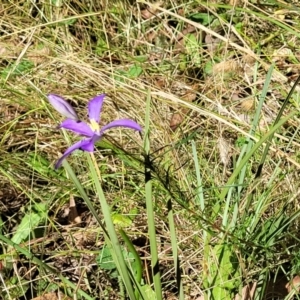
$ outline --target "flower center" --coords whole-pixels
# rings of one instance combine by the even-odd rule
[[[100,132],[100,128],[98,123],[93,119],[92,120],[91,118],[90,123],[89,125],[94,132],[98,133]]]

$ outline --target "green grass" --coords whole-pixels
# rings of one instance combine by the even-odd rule
[[[46,295],[61,295],[76,299],[231,299],[256,285],[254,299],[286,298],[298,297],[292,286],[285,287],[299,272],[299,145],[299,86],[294,84],[298,76],[300,27],[298,21],[300,6],[279,1],[222,1],[174,1],[158,5],[143,2],[121,1],[67,1],[21,2],[1,2],[0,55],[0,75],[1,93],[0,116],[0,230],[2,299],[32,299]],[[74,135],[56,128],[63,119],[49,104],[46,97],[49,92],[64,96],[75,107],[81,119],[86,120],[86,105],[93,95],[107,93],[102,112],[101,126],[115,119],[132,118],[143,127],[142,134],[127,130],[112,130],[99,142],[92,157],[80,151],[74,152],[57,172],[53,165],[67,147],[79,139]],[[73,198],[76,206],[70,208]]]

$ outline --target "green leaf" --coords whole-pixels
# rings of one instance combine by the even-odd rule
[[[95,53],[100,56],[102,56],[105,52],[106,51],[108,50],[108,47],[106,42],[104,38],[99,37],[97,41],[96,50],[95,48]]]
[[[231,299],[234,293],[238,288],[240,284],[239,264],[235,253],[230,245],[226,244],[216,244],[213,249],[210,264],[209,274],[210,274],[209,278],[205,278],[204,283],[206,289],[211,289],[211,299],[220,300],[224,300]]]
[[[136,78],[138,77],[142,74],[143,70],[140,66],[136,65],[135,65],[131,67],[127,73],[127,75],[128,77],[134,79],[132,78]]]
[[[199,22],[203,25],[205,26],[211,23],[213,19],[214,19],[212,15],[207,13],[196,13],[191,16],[191,19],[195,20]]]
[[[114,270],[117,268],[115,263],[114,263],[110,248],[108,246],[104,246],[101,250],[98,256],[97,255],[96,261],[99,267],[104,270]],[[133,254],[134,253],[129,252],[125,249],[123,247],[122,252],[123,256],[128,265],[130,265],[133,271],[136,273],[137,269],[135,258]]]
[[[14,63],[13,63],[9,65],[0,72],[2,78],[6,78],[8,75],[12,76],[16,76],[23,75],[28,73],[34,68],[34,64],[33,62],[29,60],[23,59],[17,65]]]
[[[212,73],[213,66],[213,62],[212,60],[208,60],[205,65],[204,67],[204,71],[205,75],[211,75]]]
[[[40,204],[35,204],[31,207],[31,211],[28,213],[26,213],[21,222],[17,228],[16,232],[12,238],[12,242],[19,244],[27,240],[31,232],[38,227],[38,226],[47,216],[47,208],[45,204],[39,203]]]
[[[9,292],[10,293],[7,292],[4,294],[1,293],[1,299],[9,300],[14,299],[20,299],[25,294],[29,287],[29,283],[26,281],[21,279],[15,276],[13,277],[12,277],[5,283],[6,287]]]
[[[148,61],[148,56],[144,55],[139,55],[141,56],[136,56],[134,57],[135,61],[142,63]]]
[[[151,285],[145,285],[141,287],[143,288],[142,289],[147,296],[147,299],[155,300],[157,299],[156,295],[154,291],[150,286]]]
[[[143,73],[143,69],[139,65],[135,64],[133,66],[132,65],[128,71],[120,70],[116,70],[114,76],[115,80],[123,83],[125,78],[133,79],[138,77]]]
[[[121,228],[128,227],[132,224],[132,219],[127,216],[121,215],[123,214],[113,213],[112,215],[112,219],[114,224],[120,226]]]
[[[49,280],[45,279],[40,279],[37,283],[37,289],[38,291],[47,292],[53,292],[58,290],[59,288],[59,286],[58,285],[54,283],[50,283]]]
[[[190,56],[190,59],[195,66],[200,66],[201,64],[200,47],[199,42],[195,34],[188,34],[184,37],[184,41],[187,54]]]
[[[56,6],[57,7],[62,5],[62,0],[51,0],[51,5]]]
[[[113,258],[111,254],[111,249],[110,251],[109,247],[106,246],[102,248],[99,254],[96,259],[96,261],[99,267],[104,270],[111,270],[116,269],[116,265],[113,260]]]

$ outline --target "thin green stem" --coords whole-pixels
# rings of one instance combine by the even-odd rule
[[[150,99],[151,101],[150,93],[148,93],[147,102],[145,124],[145,138],[144,142],[145,154],[145,186],[146,206],[148,226],[148,230],[150,242],[151,260],[151,266],[154,285],[157,300],[162,300],[161,274],[160,273],[157,245],[156,235],[155,222],[153,202],[152,193],[151,166],[150,155],[150,141],[149,137],[150,131]]]
[[[104,219],[106,226],[109,238],[109,242],[108,246],[110,247],[112,251],[111,253],[113,257],[117,267],[118,271],[121,276],[129,296],[131,300],[135,300],[136,298],[130,277],[129,272],[131,271],[127,267],[125,262],[120,244],[114,227],[113,221],[111,217],[111,213],[110,208],[106,200],[101,184],[101,179],[99,169],[93,154],[93,152],[88,158],[90,173],[93,179],[102,210]]]

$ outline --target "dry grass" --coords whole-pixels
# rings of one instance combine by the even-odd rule
[[[298,72],[300,55],[297,43],[299,38],[298,13],[278,10],[286,9],[279,4],[272,9],[262,5],[256,6],[247,1],[230,1],[222,5],[217,3],[206,6],[192,1],[188,4],[178,1],[149,6],[125,1],[67,1],[63,2],[2,1],[0,5],[0,69],[1,91],[0,116],[0,202],[3,234],[11,237],[31,204],[41,202],[46,204],[49,213],[42,232],[32,236],[24,245],[39,257],[58,268],[81,288],[95,297],[118,299],[118,284],[107,273],[97,267],[95,259],[98,250],[103,244],[103,237],[97,231],[96,224],[62,171],[56,173],[50,168],[66,148],[66,141],[56,127],[61,118],[49,106],[45,97],[49,92],[62,95],[74,105],[82,118],[86,118],[86,104],[89,99],[99,93],[107,93],[102,118],[102,123],[121,118],[131,118],[143,125],[147,93],[151,94],[151,142],[156,174],[162,184],[170,181],[169,188],[174,199],[174,207],[186,299],[195,299],[202,294],[202,266],[203,254],[202,227],[212,226],[213,230],[219,230],[219,220],[211,220],[213,224],[200,224],[201,218],[194,203],[196,184],[190,140],[196,140],[203,184],[211,210],[221,186],[226,184],[240,149],[238,145],[248,134],[253,113],[266,76],[266,71],[274,61],[276,66],[262,113],[260,133],[266,132],[272,123]],[[141,254],[146,267],[150,257],[145,218],[142,171],[116,157],[112,151],[100,148],[96,153],[103,176],[106,195],[116,214],[126,216],[134,214],[133,222],[126,230]],[[267,196],[271,199],[263,217],[281,208],[288,201],[287,213],[298,210],[299,138],[299,120],[295,118],[276,134],[260,185],[263,192],[276,167],[281,169],[273,188]],[[162,263],[165,298],[170,300],[176,293],[168,228],[166,194],[158,179],[154,193],[157,217],[157,233],[160,240],[160,258]],[[46,288],[38,288],[36,280],[45,275],[39,270],[32,270],[32,265],[24,258],[14,258],[14,269],[5,259],[7,246],[2,244],[4,270],[2,276],[6,286],[17,286],[27,281],[26,299],[41,295]],[[137,157],[142,158],[143,141],[139,135],[116,130],[109,133],[108,139]],[[68,159],[93,197],[90,179],[82,163],[84,159],[81,154],[75,154]],[[66,208],[73,192],[82,222],[74,225]],[[205,25],[195,18],[196,14],[209,14],[218,25]],[[263,267],[259,262],[250,270],[244,270],[243,276],[256,276]],[[299,109],[297,94],[293,99],[289,110]],[[253,173],[261,154],[260,150],[253,159]],[[55,276],[48,276],[44,283],[58,283]],[[245,200],[253,188],[252,182],[244,195]],[[289,232],[289,238],[294,242],[295,232]],[[8,294],[16,289],[2,294],[3,299],[9,299]],[[182,42],[189,33],[191,42]],[[230,18],[229,7],[236,7]],[[145,279],[151,281],[150,275],[145,273]],[[18,278],[13,285],[9,278]],[[250,15],[247,10],[257,12]],[[227,13],[225,19],[220,16]]]

